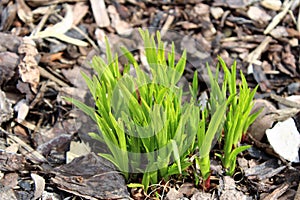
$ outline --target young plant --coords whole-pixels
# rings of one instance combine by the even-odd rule
[[[246,134],[248,128],[254,121],[258,116],[260,112],[258,112],[251,114],[250,113],[253,107],[253,99],[257,89],[257,86],[251,91],[248,85],[244,74],[240,70],[241,82],[238,87],[239,89],[237,93],[236,78],[236,63],[235,61],[231,67],[231,70],[228,69],[224,61],[219,57],[219,62],[224,72],[224,78],[222,87],[223,89],[222,99],[226,94],[228,89],[231,101],[230,99],[228,106],[228,109],[224,126],[224,152],[221,158],[224,167],[228,175],[232,175],[234,173],[236,164],[236,158],[238,154],[247,149],[250,148],[250,145],[242,146],[238,146],[244,134]],[[218,80],[216,75],[215,79],[216,78]]]
[[[231,173],[234,169],[236,155],[248,147],[238,147],[238,143],[250,124],[254,121],[258,114],[250,114],[253,99],[256,89],[250,92],[245,78],[241,72],[242,82],[239,87],[240,95],[236,91],[236,85],[235,64],[230,71],[226,68],[224,61],[220,59],[221,65],[225,73],[225,77],[221,89],[218,83],[218,77],[219,69],[214,77],[208,66],[211,90],[210,98],[206,107],[202,109],[196,104],[198,89],[197,73],[195,73],[190,91],[191,95],[190,101],[182,103],[183,90],[178,83],[183,74],[186,62],[186,54],[185,50],[176,64],[175,59],[175,47],[173,43],[170,52],[165,56],[164,44],[158,31],[156,35],[156,41],[148,32],[140,30],[140,34],[144,42],[144,50],[150,69],[150,74],[144,72],[132,54],[125,48],[120,48],[128,61],[121,73],[117,55],[113,56],[107,38],[106,42],[106,63],[101,57],[94,57],[91,64],[96,73],[91,79],[84,72],[82,75],[94,99],[95,107],[90,107],[81,102],[71,98],[65,98],[91,117],[99,127],[99,133],[90,133],[91,137],[106,144],[110,153],[100,153],[99,155],[109,160],[122,172],[127,179],[131,178],[133,173],[142,173],[142,184],[146,192],[149,184],[158,183],[161,178],[166,180],[173,174],[183,174],[185,169],[192,164],[188,157],[197,147],[199,154],[195,161],[199,167],[204,180],[208,180],[210,175],[210,161],[209,154],[213,144],[220,136],[224,130],[225,138],[224,155],[221,156],[224,167]],[[131,67],[134,71],[133,76],[130,72]],[[229,89],[229,97],[226,96]]]
[[[143,173],[142,183],[146,192],[149,184],[156,183],[162,178],[167,179],[174,174],[181,174],[192,163],[187,159],[195,139],[200,118],[199,113],[199,107],[195,106],[193,101],[183,103],[182,100],[183,89],[176,85],[182,76],[185,67],[186,59],[186,52],[184,51],[179,61],[175,64],[175,50],[174,43],[166,61],[164,45],[158,32],[156,36],[158,42],[146,31],[139,30],[144,42],[144,48],[148,63],[150,67],[150,74],[145,73],[141,68],[133,56],[126,48],[122,48],[124,56],[129,60],[122,73],[119,71],[118,56],[113,57],[108,41],[106,39],[106,51],[107,63],[99,57],[94,57],[92,61],[92,66],[97,74],[90,78],[82,72],[83,76],[95,101],[95,109],[73,99],[66,98],[92,118],[97,123],[100,133],[90,133],[90,136],[105,143],[110,151],[108,154],[103,153],[99,154],[110,161],[120,169],[127,179],[131,173]],[[129,69],[132,65],[136,75],[134,76],[129,73]]]
[[[226,84],[223,84],[222,88],[219,87],[218,79],[215,78],[218,77],[218,68],[215,77],[213,75],[208,65],[207,67],[208,73],[210,80],[210,97],[207,104],[201,112],[201,121],[200,121],[197,133],[197,146],[199,151],[199,155],[196,159],[196,163],[198,168],[200,168],[201,174],[204,181],[204,188],[209,188],[210,180],[209,181],[210,173],[210,152],[212,148],[214,143],[220,136],[223,129],[225,118],[226,120],[226,113],[227,107],[230,102],[232,98],[226,98]]]

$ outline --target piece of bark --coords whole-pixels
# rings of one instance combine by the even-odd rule
[[[265,200],[274,200],[279,198],[282,194],[286,192],[289,187],[289,184],[285,183],[283,184],[279,187],[276,189],[271,193],[264,198],[262,199]]]
[[[220,186],[219,192],[221,192],[220,200],[229,200],[227,199],[236,200],[247,200],[248,198],[248,196],[244,194],[243,193],[243,192],[237,190],[236,187],[237,187],[235,183],[234,179],[228,176],[224,176],[221,180],[220,178]]]
[[[12,4],[12,2],[6,6],[3,10],[1,14],[1,16],[0,31],[1,31],[5,32],[9,30],[13,23],[16,17],[17,9],[17,8],[16,4]]]
[[[17,55],[17,54],[9,52],[2,52],[4,53],[0,53],[0,86],[7,82],[8,81],[14,76],[15,72],[15,70],[19,62],[19,58]],[[1,35],[0,37],[1,39]]]
[[[2,49],[2,52],[7,50],[11,52],[17,53],[19,45],[21,44],[22,40],[23,39],[14,35],[9,34],[0,32],[0,49]]]
[[[270,178],[276,175],[286,168],[286,166],[281,166],[279,165],[277,160],[275,159],[271,159],[261,164],[250,168],[245,170],[245,176],[249,178],[250,179],[255,179],[262,180]]]
[[[57,184],[60,189],[88,199],[125,199],[129,198],[129,194],[126,187],[124,179],[120,172],[116,171],[115,166],[105,159],[99,156],[98,157],[95,153],[91,153],[84,156],[79,157],[74,159],[71,163],[55,168],[53,172],[56,176],[51,179],[55,184]]]
[[[20,171],[25,169],[25,158],[21,155],[20,154],[8,153],[4,151],[1,151],[0,154],[0,170],[3,171]]]

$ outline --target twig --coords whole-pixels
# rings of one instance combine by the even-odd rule
[[[39,23],[32,32],[30,36],[31,37],[35,36],[38,32],[40,32],[42,28],[46,22],[48,18],[53,11],[56,6],[56,4],[50,6],[49,7],[46,13],[42,18]]]
[[[46,70],[44,68],[40,67],[39,68],[41,76],[45,77],[55,82],[59,85],[63,87],[69,87],[69,85],[57,78]]]
[[[71,28],[73,29],[83,36],[93,47],[93,48],[99,52],[100,52],[100,49],[98,47],[90,37],[86,34],[79,28],[75,25],[71,25],[73,26]],[[61,21],[63,18],[63,17],[57,14],[54,15],[59,18]]]
[[[296,108],[300,109],[300,104],[296,102],[289,100],[275,94],[271,94],[270,97],[274,100],[275,100],[280,103],[289,107]]]
[[[267,34],[271,32],[278,24],[284,17],[287,13],[290,8],[294,2],[296,0],[292,0],[288,2],[282,11],[275,16],[272,21],[265,30],[264,33],[265,34]]]
[[[174,21],[175,17],[172,15],[168,15],[167,19],[161,30],[161,37],[163,37],[168,30],[173,21]]]

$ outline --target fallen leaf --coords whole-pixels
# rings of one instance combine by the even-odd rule
[[[24,23],[29,24],[27,23],[32,23],[33,21],[33,15],[30,8],[27,6],[24,0],[16,0],[17,4],[17,12],[18,16]]]
[[[40,36],[44,34],[49,34],[51,32],[51,33],[62,34],[66,33],[67,31],[71,29],[73,22],[73,13],[71,5],[65,4],[63,5],[64,9],[65,7],[66,13],[64,17],[61,22],[57,23],[56,24],[52,26],[48,26],[45,30],[39,33]],[[47,33],[48,31],[49,33]]]

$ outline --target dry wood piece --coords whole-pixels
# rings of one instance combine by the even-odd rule
[[[176,17],[172,15],[168,15],[167,19],[161,30],[161,37],[163,37],[168,30],[171,25],[173,22],[175,18]]]
[[[271,159],[259,165],[257,165],[253,167],[251,167],[245,170],[245,176],[246,176],[250,179],[255,179],[262,180],[267,179],[277,174],[281,171],[287,167],[285,166],[279,166],[278,161],[275,159]]]
[[[24,170],[25,164],[26,162],[24,156],[20,154],[10,153],[4,152],[6,151],[1,151],[0,154],[0,170],[3,171],[13,171]]]
[[[90,0],[91,5],[93,13],[96,23],[99,27],[108,27],[110,24],[110,22],[106,8],[104,0]]]
[[[285,193],[289,187],[289,184],[285,183],[283,184],[272,192],[272,193],[268,195],[264,198],[262,199],[265,200],[273,200],[277,199]]]
[[[292,108],[296,108],[300,109],[300,104],[298,102],[292,101],[282,97],[275,94],[271,94],[271,96],[270,97],[275,100],[279,102],[279,103]]]

